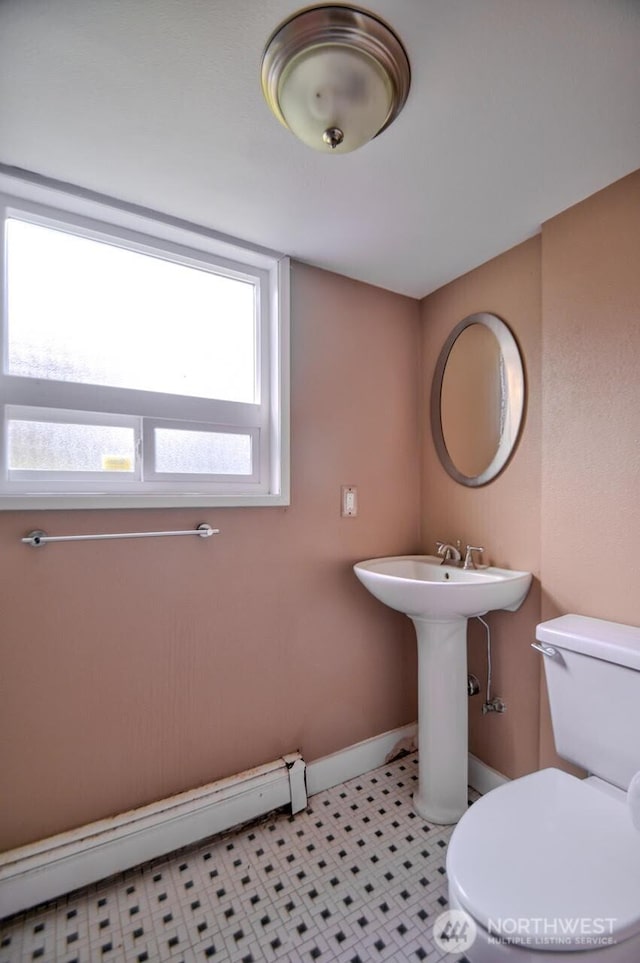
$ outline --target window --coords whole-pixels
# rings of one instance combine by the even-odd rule
[[[3,265],[0,476],[0,507],[105,507],[288,504],[288,259],[243,246],[198,227],[79,193],[62,192],[53,184],[0,175]]]

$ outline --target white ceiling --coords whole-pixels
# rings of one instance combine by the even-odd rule
[[[0,161],[160,210],[289,254],[302,260],[418,298],[537,232],[541,222],[640,166],[640,0],[363,0],[363,5],[386,20],[404,41],[412,67],[412,87],[402,115],[380,137],[353,154],[331,157],[309,150],[274,120],[261,97],[259,67],[263,46],[275,26],[306,3],[294,0],[0,0]]]

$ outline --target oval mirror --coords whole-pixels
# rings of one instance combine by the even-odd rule
[[[508,462],[517,441],[524,410],[524,372],[518,345],[506,324],[494,314],[478,313],[469,316],[456,325],[444,345],[437,361],[431,393],[431,419],[433,438],[441,463],[451,477],[460,483],[471,487],[484,485],[496,477]]]

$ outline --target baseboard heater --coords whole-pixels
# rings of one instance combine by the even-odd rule
[[[290,805],[293,814],[307,807],[307,799],[304,761],[299,753],[292,753],[273,762],[145,806],[5,853],[0,855],[0,917],[5,917],[205,838],[225,831],[277,808]]]
[[[290,806],[293,813],[306,809],[307,797],[362,775],[388,762],[401,752],[414,750],[417,731],[415,722],[354,744],[306,765],[300,753],[293,753],[271,763],[149,805],[0,855],[0,917],[7,916],[198,841],[233,828],[277,808]],[[470,754],[469,759],[469,784],[482,794],[509,780]]]

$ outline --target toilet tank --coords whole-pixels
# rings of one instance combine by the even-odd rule
[[[556,654],[545,654],[544,663],[549,694],[555,744],[559,755],[625,791],[633,775],[640,770],[640,628],[577,615],[567,615],[538,625],[535,636],[543,645],[552,647]]]

